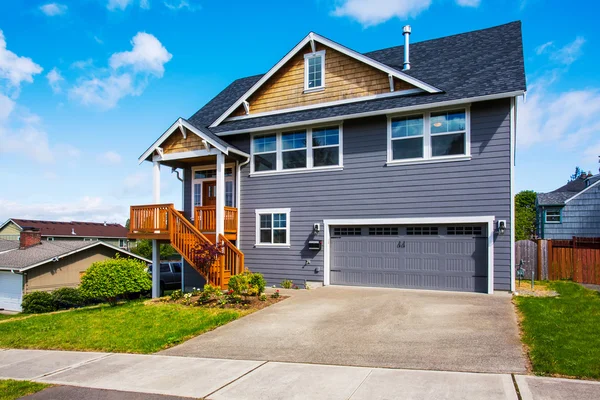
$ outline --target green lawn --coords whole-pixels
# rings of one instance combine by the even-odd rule
[[[19,313],[17,314],[0,314],[0,321],[1,321],[9,319],[16,318],[24,316],[24,314]]]
[[[0,400],[12,400],[17,399],[24,396],[32,394],[42,390],[50,386],[50,385],[26,381],[6,380],[0,380]]]
[[[515,301],[523,317],[522,326],[524,343],[529,347],[532,365],[535,373],[545,375],[558,375],[582,378],[600,379],[600,293],[588,290],[573,282],[549,282],[548,287],[561,295],[557,297],[516,297]]]
[[[187,307],[182,305],[161,303],[145,304],[141,300],[112,307],[108,306],[76,310],[60,313],[33,316],[25,319],[0,323],[0,348],[25,348],[137,353],[152,353],[179,343],[191,337],[225,324],[251,312],[251,310],[243,310],[194,307]]]

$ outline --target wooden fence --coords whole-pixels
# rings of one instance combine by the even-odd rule
[[[548,279],[552,280],[569,279],[579,283],[600,284],[600,238],[589,238],[573,237],[573,240],[549,240],[547,253],[548,255]]]

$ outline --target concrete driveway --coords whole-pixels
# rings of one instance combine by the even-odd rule
[[[435,370],[509,373],[526,373],[526,362],[519,338],[517,322],[510,295],[503,293],[493,295],[407,290],[331,286],[309,291],[295,291],[292,297],[277,304],[199,336],[159,354],[181,356],[291,362]]]

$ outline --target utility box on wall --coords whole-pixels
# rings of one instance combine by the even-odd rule
[[[318,251],[322,249],[322,241],[320,240],[313,240],[308,242],[308,246],[309,250],[313,250]]]

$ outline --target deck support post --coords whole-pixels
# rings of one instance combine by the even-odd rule
[[[215,214],[216,220],[216,242],[218,242],[219,235],[224,235],[224,224],[225,212],[224,208],[225,204],[225,155],[219,151],[216,158],[216,210]]]
[[[158,240],[153,239],[152,242],[152,298],[156,298],[160,297],[160,244]]]
[[[154,204],[160,204],[160,165],[158,161],[153,161],[153,200]]]

